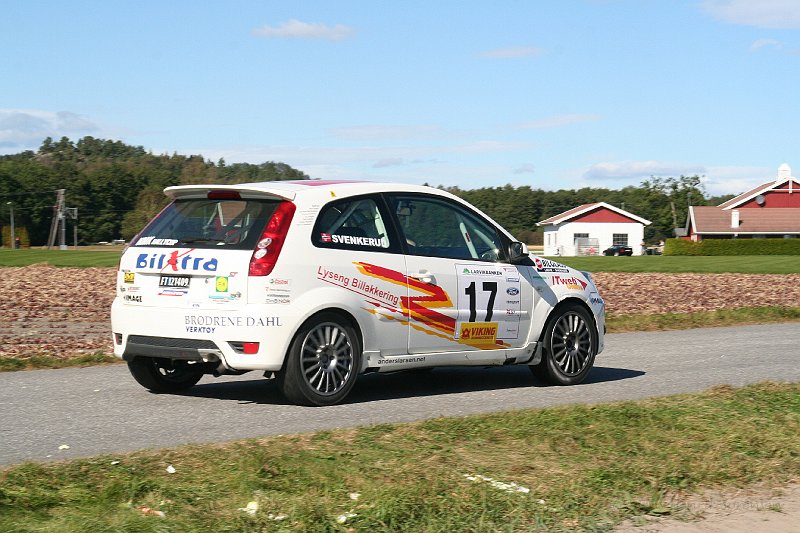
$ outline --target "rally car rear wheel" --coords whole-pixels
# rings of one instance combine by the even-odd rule
[[[279,376],[279,384],[286,398],[297,404],[322,406],[337,404],[347,395],[354,385],[360,365],[361,348],[358,336],[354,328],[338,314],[325,312],[314,317],[301,328],[291,345],[283,370]]]
[[[581,383],[590,371],[596,355],[598,341],[594,323],[588,311],[577,303],[568,303],[555,309],[547,324],[543,338],[543,357],[539,364],[530,367],[536,377],[553,385],[571,385]]]
[[[176,392],[185,390],[195,385],[202,377],[204,373],[199,364],[191,364],[186,361],[147,357],[137,357],[128,363],[129,371],[137,382],[144,387],[154,392]]]

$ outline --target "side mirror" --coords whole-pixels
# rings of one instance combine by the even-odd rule
[[[516,241],[514,241],[509,244],[508,249],[508,254],[510,262],[513,264],[517,263],[524,259],[529,259],[529,253],[526,244]]]

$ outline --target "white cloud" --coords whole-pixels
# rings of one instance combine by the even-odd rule
[[[777,174],[777,164],[774,168],[751,166],[712,166],[707,168],[707,175],[701,180],[708,194],[712,196],[726,194],[739,194],[774,179]]]
[[[21,150],[37,148],[47,136],[57,139],[63,136],[72,137],[80,137],[99,130],[98,126],[91,120],[75,113],[63,111],[55,112],[36,110],[12,109],[0,109],[0,150],[10,154]]]
[[[623,162],[603,162],[592,165],[583,173],[583,178],[587,180],[630,181],[647,179],[652,176],[677,177],[684,175],[696,175],[705,173],[704,167],[697,165],[684,165],[652,161],[625,161]]]
[[[385,158],[375,162],[372,166],[374,168],[383,168],[395,166],[401,166],[405,164],[405,160],[402,158]]]
[[[755,51],[767,47],[774,47],[778,49],[782,49],[782,43],[774,39],[763,38],[765,39],[759,39],[753,42],[750,47],[750,51]]]
[[[549,117],[524,123],[518,124],[516,128],[523,129],[539,129],[554,128],[579,123],[596,121],[601,119],[601,117],[596,115],[567,114]]]
[[[718,20],[729,23],[763,28],[786,29],[793,29],[800,28],[800,3],[796,0],[703,0],[701,6],[705,11]]]
[[[541,55],[544,51],[543,49],[531,47],[511,47],[509,48],[502,48],[485,51],[478,54],[478,58],[491,59],[503,59],[514,58],[535,57]]]
[[[436,137],[442,135],[442,129],[436,126],[422,125],[401,126],[391,125],[362,125],[358,126],[336,128],[329,130],[330,134],[337,138],[351,140],[401,140]]]
[[[515,168],[513,171],[514,174],[531,174],[535,173],[535,166],[532,164],[522,164]]]
[[[344,40],[353,34],[353,30],[351,27],[339,24],[332,26],[315,23],[308,23],[292,19],[278,26],[264,26],[253,30],[253,34],[260,37],[269,38],[317,39],[336,41]]]

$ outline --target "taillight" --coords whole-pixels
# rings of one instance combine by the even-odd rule
[[[250,261],[249,276],[268,276],[274,268],[283,245],[296,208],[294,203],[287,201],[283,201],[277,207],[269,221],[257,244]]]

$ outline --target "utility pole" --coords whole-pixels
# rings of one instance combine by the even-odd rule
[[[74,248],[77,249],[77,230],[78,208],[65,208],[67,213],[70,218],[74,220],[73,227],[73,238]]]
[[[56,233],[59,233],[59,247],[62,251],[67,249],[65,241],[66,226],[65,228],[65,189],[57,189],[57,202],[55,207],[54,205],[54,217],[52,221],[50,234],[48,241],[48,250],[55,244]],[[60,225],[60,232],[59,229],[59,223]]]
[[[10,209],[10,225],[11,233],[10,237],[11,245],[11,249],[16,249],[15,223],[14,218],[13,204],[10,200],[7,204]]]

